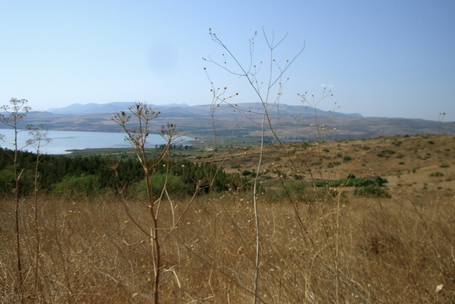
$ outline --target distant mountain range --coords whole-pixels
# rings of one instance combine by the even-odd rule
[[[59,108],[50,108],[47,112],[55,114],[83,114],[106,113],[115,113],[126,109],[133,104],[130,102],[113,102],[109,103],[103,104],[96,103],[82,104],[76,103],[65,107]],[[188,105],[184,104],[171,104],[164,107],[188,107]]]
[[[341,139],[410,134],[455,134],[455,127],[454,123],[416,119],[365,117],[359,114],[350,114],[314,109],[310,107],[281,104],[268,109],[273,128],[281,138],[311,140],[324,134],[326,139]],[[258,137],[261,133],[260,125],[262,120],[263,107],[261,103],[246,103],[242,104],[202,105],[191,106],[184,104],[158,105],[150,105],[155,110],[161,113],[152,126],[158,133],[161,126],[167,123],[176,124],[187,135],[201,138],[213,136],[213,127],[215,126],[217,136],[244,138]],[[88,104],[73,104],[67,107],[50,109],[46,112],[29,112],[23,124],[43,124],[49,130],[95,131],[106,132],[121,132],[121,128],[112,119],[115,112],[126,111],[134,103],[128,102],[114,102],[103,104],[92,103]]]
[[[95,113],[104,114],[117,113],[117,112],[126,110],[133,104],[130,102],[110,102],[112,103],[100,104],[96,103],[82,104],[77,103],[61,108],[52,108],[46,111],[55,114],[97,114]],[[191,116],[199,116],[204,114],[210,105],[200,105],[192,106],[185,104],[171,104],[167,105],[150,105],[154,110],[162,112],[162,116],[172,117],[176,115]],[[235,108],[242,108],[251,111],[259,112],[263,110],[262,104],[258,103],[244,103],[242,104],[237,104],[232,107],[221,106],[217,111],[224,115],[233,114],[232,109]],[[305,108],[308,112],[308,107],[279,104],[279,110],[282,116],[283,115],[295,114]],[[363,117],[359,114],[347,114],[336,112],[325,111],[317,109],[316,112],[317,115],[329,115],[349,117]],[[314,109],[311,109],[310,115],[315,115]]]

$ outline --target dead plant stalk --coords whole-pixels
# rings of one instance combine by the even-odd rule
[[[261,69],[263,62],[254,65],[254,49],[257,32],[249,39],[250,54],[249,61],[247,65],[241,63],[237,56],[231,50],[210,28],[209,33],[213,41],[223,49],[234,62],[234,67],[232,68],[227,65],[227,61],[223,53],[223,65],[210,59],[203,59],[216,65],[231,74],[240,77],[245,77],[249,85],[260,102],[263,108],[261,115],[262,117],[260,125],[261,129],[260,151],[257,166],[256,176],[253,185],[253,205],[255,224],[255,237],[256,241],[254,277],[254,292],[253,303],[256,304],[258,300],[259,277],[261,261],[261,236],[258,205],[258,180],[262,168],[262,164],[264,149],[264,139],[267,130],[271,131],[274,137],[279,140],[268,109],[272,106],[278,106],[282,92],[283,85],[282,80],[285,73],[290,66],[303,51],[304,47],[296,54],[292,60],[287,60],[283,68],[276,62],[274,52],[277,47],[286,39],[287,35],[275,43],[273,34],[271,38],[263,30],[263,35],[268,48],[267,70],[265,82],[259,81],[258,74]],[[227,101],[220,97],[225,94],[226,86],[217,97],[212,82],[211,83],[214,96],[213,100],[219,101],[222,103]],[[262,88],[264,83],[266,84],[264,91]],[[275,97],[271,96],[276,93]],[[212,120],[214,116],[212,112]]]
[[[150,239],[154,278],[153,279],[153,298],[155,304],[159,303],[160,295],[159,288],[162,269],[161,246],[161,240],[159,234],[160,227],[158,221],[159,210],[161,198],[156,199],[152,190],[151,183],[156,166],[164,159],[177,136],[176,126],[172,124],[167,124],[167,126],[161,128],[161,135],[167,142],[154,159],[147,155],[146,145],[150,130],[150,123],[161,114],[152,110],[147,104],[141,102],[137,102],[128,108],[129,113],[122,111],[114,116],[112,120],[121,126],[126,135],[125,140],[131,144],[141,165],[145,178],[147,198],[147,207],[150,214],[151,226],[148,233],[148,229],[141,228],[128,212],[128,214],[140,229],[147,234]],[[135,121],[135,126],[130,129],[129,124],[132,117]]]

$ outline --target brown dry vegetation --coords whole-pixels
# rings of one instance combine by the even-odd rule
[[[277,146],[266,146],[264,167],[268,171],[260,178],[266,187],[259,197],[259,209],[262,245],[259,284],[259,301],[266,303],[455,303],[455,195],[453,191],[455,176],[455,140],[453,136],[416,135],[309,144],[286,144],[286,154]],[[26,303],[151,303],[153,269],[149,240],[128,217],[120,198],[107,194],[103,196],[74,201],[44,196],[39,198],[40,214],[39,219],[40,257],[35,256],[37,243],[32,198],[22,198],[22,223],[23,261]],[[251,193],[231,191],[226,193],[202,195],[190,203],[190,199],[164,200],[160,209],[163,273],[160,289],[162,303],[248,303],[252,300],[255,259],[255,235]],[[14,202],[3,198],[0,208],[0,303],[20,302],[17,283],[14,225]],[[301,181],[342,178],[348,174],[359,176],[380,175],[389,180],[388,188],[393,198],[355,197],[348,188],[326,189],[303,186],[286,191],[279,184],[294,181],[294,175],[301,175]],[[227,171],[255,170],[258,148],[249,147],[244,149],[210,153],[195,161],[220,162]],[[127,199],[132,218],[145,227],[150,226],[147,212],[138,200]],[[439,171],[443,176],[433,176]]]
[[[389,180],[389,187],[395,190],[395,187],[406,186],[414,188],[430,187],[443,188],[450,190],[455,188],[455,137],[451,135],[407,135],[403,136],[380,137],[363,139],[306,143],[285,144],[286,154],[279,145],[265,145],[263,173],[264,182],[274,180],[284,174],[290,177],[296,173],[309,181],[313,178],[318,180],[337,179],[345,177],[349,174],[359,176],[381,175]],[[242,149],[236,149],[214,153],[210,152],[202,157],[190,157],[191,161],[200,162],[208,161],[222,165],[226,171],[232,173],[247,170],[252,171],[256,170],[260,147],[246,147]],[[441,172],[445,176],[438,178],[430,177],[430,173]],[[308,174],[311,169],[312,175]]]

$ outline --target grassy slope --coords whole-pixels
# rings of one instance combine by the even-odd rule
[[[379,175],[389,180],[389,187],[395,189],[398,185],[423,188],[425,183],[430,187],[441,187],[447,189],[455,189],[455,137],[451,135],[446,136],[432,135],[413,135],[409,136],[396,136],[351,140],[331,141],[319,143],[312,143],[308,146],[301,144],[289,144],[285,145],[288,156],[284,155],[283,149],[276,145],[269,145],[265,148],[263,168],[268,171],[263,175],[273,180],[280,176],[272,171],[284,173],[290,176],[294,173],[304,175],[308,181],[311,177],[308,173],[308,169],[312,170],[314,179],[334,179],[345,178],[349,173],[361,177],[372,175]],[[259,152],[259,147],[246,147],[245,148],[218,152],[216,153],[210,152],[198,157],[190,157],[192,161],[200,162],[209,161],[222,164],[227,172],[242,172],[246,170],[255,171]],[[430,177],[430,173],[440,172],[445,175],[441,178]],[[334,167],[330,168],[330,163],[335,163]],[[350,156],[350,161],[344,158]]]
[[[264,169],[270,169],[265,180],[278,186],[280,173],[291,176],[294,171],[309,179],[309,168],[316,179],[344,178],[349,172],[359,176],[378,174],[388,179],[392,198],[357,198],[348,193],[317,199],[311,210],[305,202],[278,192],[272,197],[269,191],[259,197],[262,234],[262,262],[260,274],[260,296],[264,303],[367,303],[453,303],[455,299],[455,224],[454,182],[455,178],[455,138],[451,136],[428,136],[418,135],[323,143],[306,147],[296,144],[287,146],[287,156],[275,146],[267,146]],[[40,197],[40,249],[38,280],[34,276],[36,238],[34,229],[32,200],[28,198],[23,201],[23,242],[28,302],[75,303],[149,303],[151,292],[150,280],[153,269],[150,258],[148,239],[127,216],[120,198],[107,196],[76,200],[47,197]],[[164,235],[170,233],[163,245],[164,272],[162,286],[164,303],[194,303],[205,300],[210,303],[245,303],[251,301],[254,269],[254,229],[251,194],[232,191],[224,194],[201,196],[194,201],[184,200],[163,201],[160,216]],[[0,302],[17,302],[13,225],[11,201],[3,200],[0,205]],[[254,170],[257,160],[258,148],[249,148],[207,154],[196,161],[211,161],[221,163],[229,171]],[[126,203],[134,219],[143,227],[149,227],[146,209],[139,201],[128,199]],[[328,169],[328,163],[335,161],[342,163]],[[443,177],[430,177],[435,172],[444,173]],[[435,292],[440,283],[444,286],[442,292]],[[342,160],[346,156],[352,157],[349,161]]]

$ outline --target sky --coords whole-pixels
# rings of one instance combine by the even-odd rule
[[[251,0],[247,1],[187,0],[162,1],[148,0],[39,0],[0,0],[0,104],[7,104],[11,98],[27,99],[33,110],[46,110],[74,104],[144,101],[154,105],[179,104],[199,105],[212,103],[211,81],[215,89],[227,87],[225,96],[236,95],[229,101],[237,103],[260,101],[246,79],[230,72],[238,72],[235,61],[226,56],[227,52],[211,39],[209,28],[218,36],[243,67],[248,68],[251,62],[260,68],[255,78],[263,85],[260,92],[265,97],[270,68],[267,62],[273,57],[273,74],[275,78],[278,67],[285,68],[287,59],[293,62],[284,73],[281,104],[304,104],[298,95],[308,92],[309,100],[320,109],[359,114],[368,117],[395,117],[455,121],[455,1],[451,0],[368,0],[353,1],[297,0]],[[324,87],[332,92],[334,97],[322,98]],[[271,51],[265,38],[272,44],[286,38]],[[254,49],[250,52],[249,40],[255,32]],[[272,87],[270,100],[274,101],[277,87]]]

